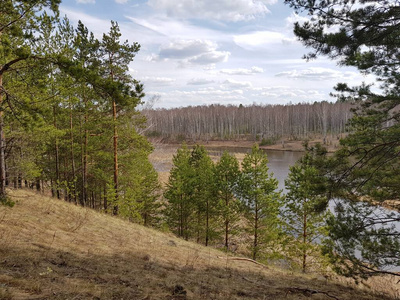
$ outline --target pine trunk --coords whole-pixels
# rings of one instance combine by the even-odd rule
[[[228,237],[229,239],[229,218],[230,217],[226,216],[225,223],[225,246],[226,250],[228,250],[229,244]],[[225,193],[225,202],[227,211],[229,211],[229,198],[227,193]]]
[[[306,271],[306,261],[307,257],[306,248],[305,246],[307,241],[307,215],[305,212],[303,215],[303,250],[302,267],[302,272],[305,273]]]
[[[72,181],[72,186],[71,190],[72,196],[72,200],[73,200],[75,204],[77,204],[76,189],[76,185],[75,181],[76,175],[75,165],[74,154],[74,146],[73,125],[72,106],[70,103],[70,147],[71,161]]]
[[[118,163],[118,143],[117,126],[116,121],[117,123],[117,115],[116,104],[114,100],[113,102],[113,110],[114,130],[113,142],[114,146],[114,180],[115,198],[115,202],[113,210],[113,214],[116,215],[118,214]]]
[[[0,114],[0,200],[5,198],[6,196],[6,177],[5,158],[5,144],[4,127],[3,112],[1,109]],[[3,86],[3,76],[4,75],[0,74],[0,87],[2,90]],[[0,92],[0,105],[2,105],[3,101],[3,95],[1,90]]]
[[[55,141],[55,146],[54,144],[55,150],[55,160],[56,178],[56,194],[58,199],[60,199],[60,195],[59,186],[60,180],[59,161],[59,150],[58,139],[56,136]],[[56,112],[56,106],[54,105],[53,109],[54,127],[56,129],[57,129]]]
[[[183,212],[183,196],[181,193],[180,198],[180,219],[179,232],[179,236],[182,237],[184,236],[184,229]]]
[[[103,201],[103,205],[104,211],[107,211],[108,206],[107,195],[107,190],[106,185],[104,185],[103,190],[104,196]]]
[[[254,222],[255,220],[254,227],[254,235],[253,252],[253,260],[256,260],[257,256],[258,240],[258,204],[256,199],[255,204],[255,213]]]
[[[83,158],[83,196],[82,201],[83,201],[82,205],[85,206],[87,205],[88,191],[88,184],[87,180],[88,176],[88,145],[89,133],[87,127],[88,121],[87,100],[85,97],[85,116],[84,131],[85,135],[84,139]]]
[[[206,207],[206,235],[205,246],[208,246],[209,238],[209,213],[210,215],[209,208],[209,201],[207,198]]]
[[[86,105],[86,99],[85,101],[84,123],[82,126],[82,120],[81,118],[80,125],[80,132],[82,135],[82,129],[84,126],[83,140],[81,143],[81,157],[82,171],[81,192],[80,203],[82,206],[86,206],[87,200],[87,159],[88,137],[88,131],[86,127],[88,120]]]

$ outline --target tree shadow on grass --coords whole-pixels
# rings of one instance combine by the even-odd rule
[[[303,277],[290,276],[276,272],[273,277],[264,272],[246,271],[228,267],[224,268],[219,267],[190,264],[176,266],[171,263],[160,261],[149,255],[140,256],[132,252],[118,253],[112,256],[93,253],[77,254],[66,251],[57,250],[41,244],[31,244],[24,248],[0,246],[0,299],[147,299],[278,299],[308,299],[312,294],[307,294],[307,288],[312,287],[312,291],[323,291],[340,299],[390,299],[380,296],[375,298],[369,294],[343,286],[321,282],[311,281]],[[312,295],[313,299],[330,299],[327,295]]]

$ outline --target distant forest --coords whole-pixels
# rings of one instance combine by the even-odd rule
[[[167,109],[147,109],[143,111],[148,120],[148,126],[147,135],[151,137],[158,137],[170,140],[181,141],[186,139],[195,140],[210,140],[214,139],[227,140],[262,140],[266,143],[273,143],[278,139],[283,137],[291,139],[303,139],[318,135],[325,137],[329,134],[337,135],[346,132],[346,124],[352,115],[351,110],[352,104],[347,102],[339,102],[333,103],[325,101],[321,102],[281,105],[260,105],[254,104],[250,106],[217,105],[201,106],[195,106]]]

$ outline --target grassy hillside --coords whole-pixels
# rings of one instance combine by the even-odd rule
[[[136,299],[140,300],[161,299],[339,299],[387,299],[381,295],[373,294],[365,288],[361,289],[344,284],[335,283],[318,275],[308,276],[291,274],[287,271],[264,267],[245,260],[235,260],[216,250],[181,240],[172,236],[113,217],[57,200],[52,199],[24,190],[9,191],[16,204],[13,208],[0,207],[0,299]]]

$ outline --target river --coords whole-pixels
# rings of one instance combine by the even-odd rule
[[[264,150],[267,155],[269,161],[268,166],[270,170],[279,183],[278,188],[285,191],[285,186],[284,182],[288,175],[289,171],[289,167],[295,164],[298,159],[300,159],[304,152],[287,151],[269,150]],[[239,148],[231,148],[233,147],[226,148],[206,148],[211,156],[221,156],[224,150],[226,150],[234,154],[245,154],[251,151],[251,149]]]

